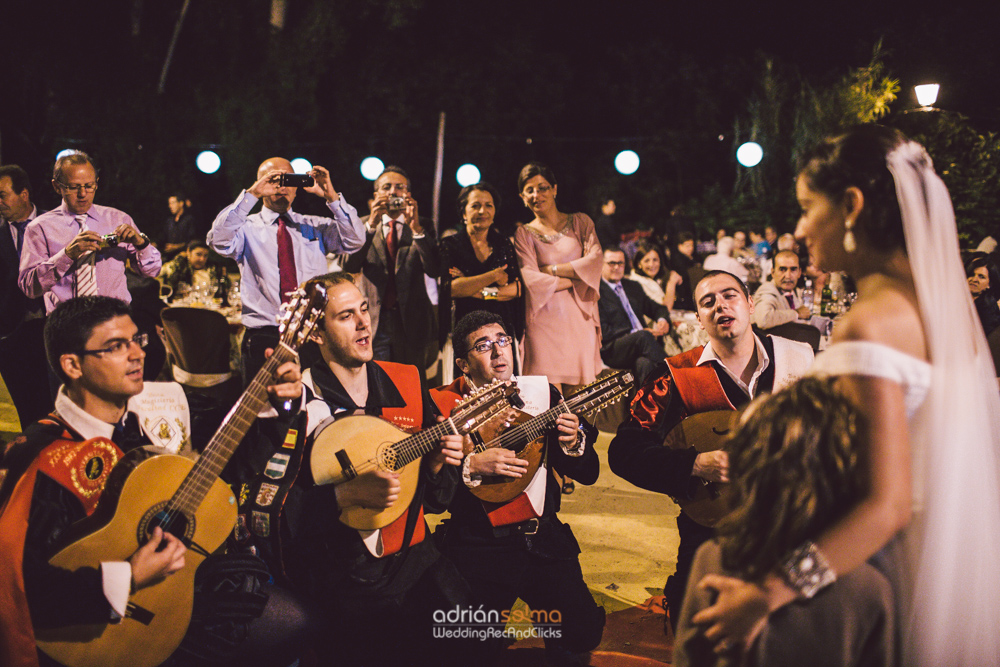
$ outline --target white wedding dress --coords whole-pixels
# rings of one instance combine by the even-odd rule
[[[815,372],[827,375],[861,375],[888,378],[899,383],[905,392],[912,460],[913,515],[910,526],[888,544],[877,559],[898,569],[888,574],[900,602],[902,665],[921,667],[975,667],[1000,666],[1000,397],[990,354],[968,290],[958,248],[957,232],[950,197],[922,146],[910,141],[894,149],[885,160],[895,182],[930,364],[878,343],[852,341],[836,344],[816,358]]]

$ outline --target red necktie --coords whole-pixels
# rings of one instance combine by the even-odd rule
[[[286,215],[282,214],[278,219],[277,244],[278,252],[279,286],[281,302],[286,304],[290,299],[290,293],[295,291],[298,285],[292,237],[286,225]]]
[[[387,282],[385,291],[382,301],[382,306],[386,308],[390,308],[394,306],[397,300],[395,274],[396,261],[398,248],[398,243],[396,229],[396,220],[389,220],[389,232],[386,238],[386,242],[388,255],[387,272]]]
[[[794,302],[794,298],[792,294],[791,293],[787,293],[786,292],[785,297],[789,305],[793,310],[796,309]]]

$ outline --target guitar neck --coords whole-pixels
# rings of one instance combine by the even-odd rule
[[[194,513],[228,462],[268,400],[266,387],[273,382],[276,369],[283,363],[294,358],[295,352],[282,342],[275,347],[273,354],[267,360],[228,415],[170,501],[170,507],[189,513]]]

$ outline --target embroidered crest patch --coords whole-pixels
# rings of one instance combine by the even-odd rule
[[[266,512],[252,511],[252,529],[254,533],[261,537],[269,537],[270,531],[270,516]]]
[[[282,447],[285,448],[294,449],[296,444],[298,433],[296,429],[289,429],[283,442]]]
[[[279,486],[272,484],[262,483],[256,498],[257,505],[261,507],[266,507],[270,506],[274,499],[279,488]]]
[[[264,473],[268,477],[272,479],[281,479],[285,474],[290,458],[289,454],[275,453],[267,464]]]

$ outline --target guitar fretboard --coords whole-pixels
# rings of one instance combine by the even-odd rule
[[[165,508],[167,512],[178,511],[185,514],[194,514],[268,400],[266,386],[272,382],[277,368],[283,363],[295,357],[295,352],[283,342],[275,347],[273,354],[267,360],[226,418],[178,489]]]

